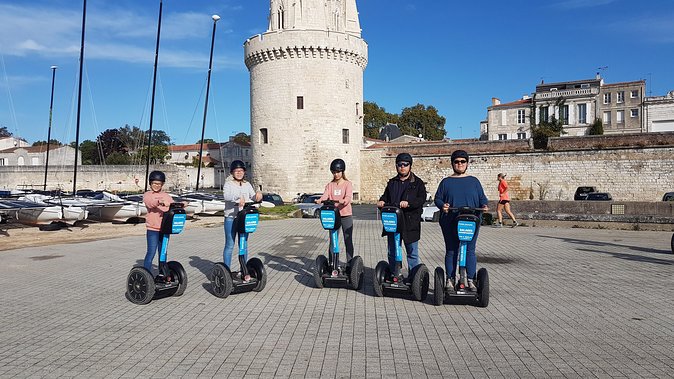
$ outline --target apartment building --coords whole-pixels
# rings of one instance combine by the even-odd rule
[[[526,139],[531,137],[530,128],[533,112],[533,123],[538,124],[544,121],[549,121],[553,118],[562,121],[567,136],[582,136],[587,134],[592,123],[597,119],[602,119],[605,134],[645,132],[644,124],[644,102],[645,80],[606,84],[598,74],[594,79],[549,83],[540,82],[532,96],[523,96],[520,100],[502,104],[498,98],[492,98],[492,105],[487,108],[487,120],[480,123],[482,139],[495,140]]]

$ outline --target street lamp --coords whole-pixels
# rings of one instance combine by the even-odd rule
[[[47,145],[45,166],[44,183],[43,190],[46,191],[47,181],[47,176],[49,160],[50,143],[51,137],[52,116],[53,106],[54,92],[55,74],[57,67],[56,65],[51,66],[52,74],[51,96],[49,114],[49,121],[47,141]]]
[[[206,124],[209,97],[211,74],[212,70],[213,56],[214,46],[216,27],[217,22],[221,17],[218,15],[212,15],[213,24],[212,33],[212,37],[210,50],[209,65],[207,79],[207,84],[205,100],[203,120],[201,137],[200,144],[197,178],[195,192],[199,191],[199,181],[201,173],[200,174],[201,169],[203,153],[204,136]]]

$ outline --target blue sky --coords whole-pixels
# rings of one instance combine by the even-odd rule
[[[446,0],[407,1],[401,0],[357,0],[363,36],[369,45],[369,63],[364,75],[364,97],[393,113],[417,103],[435,106],[446,119],[447,138],[475,138],[493,96],[508,103],[534,91],[537,83],[593,78],[599,68],[607,83],[647,79],[647,93],[660,96],[674,89],[674,0],[606,0],[482,1],[462,2]],[[212,23],[211,14],[220,14],[216,38],[206,137],[221,141],[238,132],[249,132],[249,74],[243,62],[243,43],[249,36],[266,31],[269,0],[165,0],[159,61],[159,76],[154,128],[166,131],[176,144],[193,143],[200,138]],[[76,93],[81,23],[82,0],[0,0],[0,125],[31,142],[47,139],[52,64],[57,67],[52,137],[66,143],[75,140]],[[149,105],[159,0],[88,0],[81,132],[80,140],[93,139],[104,130],[130,124],[146,129],[149,125]]]

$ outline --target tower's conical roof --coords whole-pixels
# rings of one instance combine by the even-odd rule
[[[325,30],[345,33],[360,37],[361,32],[356,4],[356,0],[270,0],[270,7],[268,32],[284,30]]]

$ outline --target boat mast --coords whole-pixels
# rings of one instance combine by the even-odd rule
[[[149,127],[148,135],[146,168],[144,192],[147,192],[148,188],[148,180],[151,151],[153,124],[154,107],[155,103],[156,83],[160,39],[162,15],[163,2],[164,1],[160,0],[156,44],[154,63],[153,76],[153,80],[151,100],[151,105]]]
[[[217,22],[221,17],[217,15],[212,15],[213,22],[212,37],[210,49],[209,68],[208,67],[207,84],[204,111],[200,145],[198,166],[197,175],[197,179],[196,184],[195,191],[199,191],[200,170],[201,172],[202,159],[204,140],[204,136],[206,124],[209,97],[210,83],[212,67],[214,46],[216,27]]]
[[[75,152],[74,172],[73,183],[73,196],[76,196],[77,178],[77,171],[79,147],[80,116],[81,114],[81,100],[83,68],[84,51],[85,41],[86,6],[87,1],[83,0],[83,13],[82,24],[81,43],[79,63],[78,99],[78,102],[76,120],[76,129]]]
[[[47,185],[47,179],[49,159],[50,146],[51,134],[52,120],[53,108],[54,94],[55,72],[58,67],[54,65],[55,66],[51,66],[52,74],[51,96],[49,114],[49,121],[47,141],[46,159],[45,166],[44,183],[43,190],[46,191]]]

